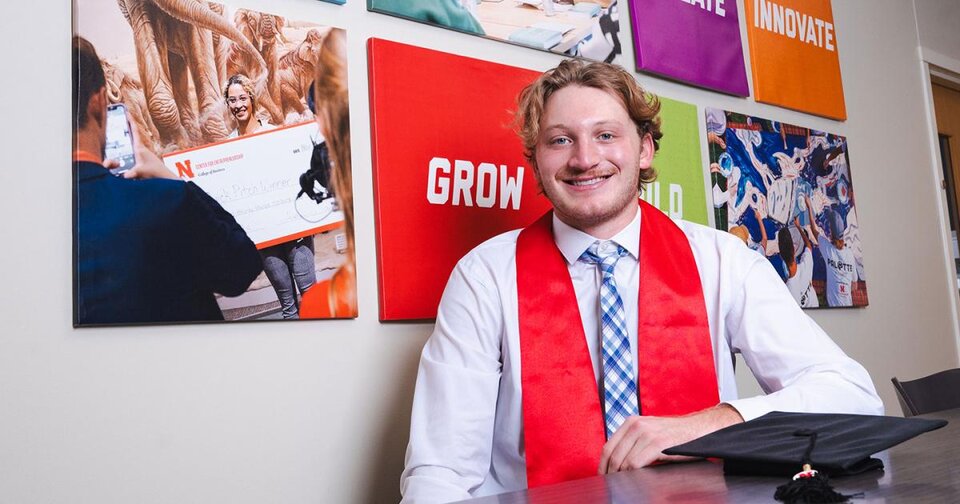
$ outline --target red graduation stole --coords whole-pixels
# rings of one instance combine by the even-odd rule
[[[575,295],[566,262],[554,241],[552,230],[552,212],[548,213],[519,234],[516,254],[521,362],[522,403],[528,487],[532,487],[596,475],[605,439],[604,415]],[[640,254],[638,351],[638,390],[642,414],[654,416],[682,415],[714,406],[719,400],[710,334],[699,274],[687,237],[678,226],[659,210],[640,200],[642,219]]]

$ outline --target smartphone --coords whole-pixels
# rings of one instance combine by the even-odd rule
[[[114,175],[119,175],[135,166],[135,161],[132,131],[127,118],[126,109],[123,104],[110,104],[107,109],[106,139],[104,153],[104,160],[118,160],[120,165],[110,170]]]

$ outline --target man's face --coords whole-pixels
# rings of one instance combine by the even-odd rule
[[[233,84],[229,86],[227,96],[227,104],[232,115],[239,121],[245,123],[251,118],[251,99],[242,86],[238,84]]]
[[[535,149],[537,180],[561,220],[569,225],[600,238],[608,238],[627,225],[633,218],[637,209],[638,185],[641,170],[650,169],[654,143],[649,135],[640,137],[636,127],[620,99],[604,90],[578,86],[568,86],[553,93],[546,103],[540,126],[540,133]]]

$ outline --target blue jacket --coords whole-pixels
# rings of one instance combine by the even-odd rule
[[[77,162],[75,167],[74,203],[74,325],[173,322],[222,320],[222,314],[215,300],[214,292],[233,297],[243,293],[262,270],[262,260],[253,243],[232,216],[195,184],[163,179],[129,180],[114,176],[99,163]]]

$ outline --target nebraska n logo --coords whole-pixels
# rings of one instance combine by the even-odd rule
[[[186,175],[189,178],[194,178],[194,174],[191,167],[191,162],[189,159],[182,162],[176,162],[177,172],[178,177],[182,177]]]

